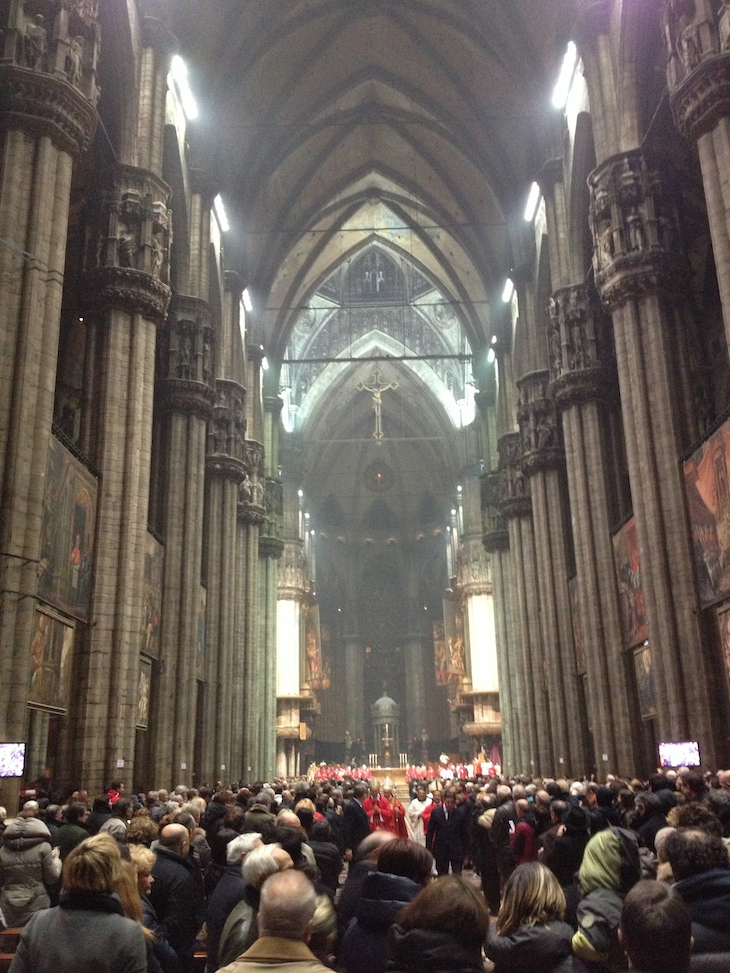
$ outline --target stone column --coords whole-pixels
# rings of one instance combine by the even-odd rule
[[[198,647],[207,423],[212,417],[216,393],[214,375],[215,336],[212,307],[198,296],[174,295],[166,326],[162,333],[158,351],[159,396],[158,400],[165,481],[163,494],[165,552],[160,645],[160,664],[152,712],[154,730],[150,742],[154,780],[169,785],[192,778],[196,721],[197,681],[204,676]],[[219,644],[215,614],[210,638],[212,644]],[[211,530],[216,534],[222,525],[214,520]],[[213,542],[214,546],[222,540],[219,535]]]
[[[343,631],[345,658],[345,679],[346,711],[348,715],[349,727],[353,739],[362,741],[363,753],[368,752],[369,742],[369,728],[365,727],[363,715],[364,711],[364,670],[363,643],[361,634],[356,600],[350,595],[346,604],[343,622]]]
[[[693,408],[676,373],[683,359],[681,307],[688,289],[676,233],[676,215],[657,171],[651,167],[640,149],[608,158],[590,176],[591,205],[590,216],[595,248],[594,264],[597,289],[612,314],[631,489],[637,526],[645,605],[654,662],[659,734],[663,739],[698,739],[707,765],[713,765],[714,746],[710,726],[710,703],[693,574],[693,555],[688,531],[683,479],[677,453],[695,427]]]
[[[95,623],[83,648],[79,670],[83,675],[71,722],[74,727],[74,775],[95,787],[111,776],[130,777],[133,761],[138,683],[145,541],[148,521],[153,395],[157,328],[164,326],[168,304],[169,188],[156,174],[120,164],[109,171],[93,198],[87,220],[86,275],[80,290],[89,341],[87,347],[90,409],[82,416],[81,441],[101,472],[96,543],[96,576],[93,597]]]
[[[629,774],[638,765],[631,734],[616,731],[630,725],[629,690],[622,651],[623,643],[616,584],[608,495],[610,479],[607,473],[613,459],[606,451],[604,429],[606,411],[619,408],[610,327],[592,286],[581,284],[556,291],[550,303],[551,324],[549,333],[551,388],[562,420],[571,502],[580,618],[585,640],[586,660],[576,659],[577,672],[587,672],[594,744],[594,765],[600,770]],[[615,687],[610,693],[605,692],[605,686]]]
[[[414,571],[408,574],[406,598],[407,626],[403,649],[405,658],[405,706],[406,720],[403,730],[403,740],[407,742],[407,748],[411,756],[411,761],[416,762],[415,756],[421,753],[421,735],[426,725],[426,686],[425,681],[427,666],[424,656],[425,626],[423,606],[418,598],[418,579]],[[362,646],[359,657],[362,662]],[[415,555],[410,563],[415,564]]]
[[[277,607],[278,566],[284,547],[281,537],[284,513],[284,494],[278,468],[278,448],[279,418],[284,401],[277,395],[264,396],[264,443],[266,466],[266,519],[263,525],[260,540],[260,554],[263,560],[263,583],[261,612],[262,626],[262,641],[265,673],[263,718],[261,748],[262,775],[268,779],[274,774],[276,758],[277,639],[276,635]]]
[[[506,772],[516,773],[529,765],[529,759],[523,739],[523,724],[515,717],[518,700],[514,669],[516,627],[512,599],[514,587],[508,529],[500,507],[500,488],[501,474],[497,471],[483,474],[481,501],[483,533],[482,541],[489,556],[492,571],[496,643],[499,678],[500,707],[502,726],[502,764]]]
[[[667,80],[675,122],[683,136],[697,142],[727,341],[730,346],[730,187],[727,176],[730,159],[730,4],[725,0],[719,4],[712,4],[707,0],[699,0],[691,4],[665,3],[663,16],[664,35],[669,57],[667,65]]]
[[[520,402],[518,409],[522,440],[522,468],[530,483],[539,584],[533,593],[539,598],[539,616],[542,635],[542,651],[533,661],[542,660],[547,693],[549,721],[544,728],[551,740],[555,759],[554,770],[573,776],[585,773],[589,765],[583,751],[568,583],[568,552],[566,548],[566,527],[560,475],[564,460],[555,404],[549,392],[549,375],[547,370],[538,370],[522,377],[518,383]]]
[[[523,772],[545,774],[553,772],[552,757],[547,731],[548,719],[539,616],[531,599],[538,590],[538,576],[532,518],[532,502],[527,481],[521,470],[522,453],[520,433],[508,433],[499,439],[501,486],[501,512],[508,525],[509,543],[514,565],[516,635],[514,642],[514,659],[510,661],[510,679],[515,691],[514,697],[516,718],[520,723],[524,750]]]
[[[201,748],[202,765],[196,778],[214,781],[223,774],[232,780],[234,762],[233,701],[237,691],[240,696],[241,687],[236,664],[236,627],[239,604],[236,565],[238,556],[237,539],[237,521],[239,488],[245,476],[244,453],[244,413],[245,391],[237,382],[219,378],[216,383],[217,395],[207,442],[206,474],[207,576],[207,606],[206,647],[203,662],[203,677],[205,681]]]
[[[265,501],[266,481],[264,467],[263,445],[248,439],[245,444],[246,475],[240,487],[238,516],[239,520],[239,577],[242,588],[242,599],[240,625],[239,662],[243,667],[243,693],[239,699],[234,699],[234,710],[242,713],[241,740],[242,772],[244,780],[251,781],[260,778],[261,770],[259,763],[261,728],[264,711],[262,690],[265,684],[265,662],[261,640],[260,614],[261,610],[261,560],[259,554],[261,528],[266,518]],[[234,684],[239,685],[238,674]]]
[[[0,655],[5,689],[0,704],[0,731],[6,739],[25,739],[30,646],[34,625],[46,471],[53,410],[71,182],[74,162],[91,141],[96,122],[95,107],[98,95],[95,70],[100,35],[93,7],[73,3],[43,7],[43,15],[26,10],[21,2],[5,3],[0,14],[0,118],[2,125],[0,160],[0,272],[3,293],[0,302],[0,584]]]

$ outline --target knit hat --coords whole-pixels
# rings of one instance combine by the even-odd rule
[[[583,895],[600,888],[610,889],[624,896],[639,879],[641,872],[638,843],[635,834],[622,828],[610,826],[591,837],[586,846],[579,874],[579,881]]]

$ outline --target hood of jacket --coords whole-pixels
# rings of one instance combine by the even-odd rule
[[[484,973],[481,951],[482,944],[476,939],[469,941],[462,936],[441,931],[420,928],[405,930],[396,924],[391,929],[389,935],[390,960],[389,969],[411,973],[441,973],[441,971],[459,971],[459,973]]]
[[[619,827],[610,826],[591,837],[586,845],[579,873],[579,882],[584,896],[597,889],[609,889],[621,895],[625,895],[641,876],[641,871],[638,844],[635,834]]]
[[[531,973],[551,968],[572,954],[572,945],[573,930],[566,922],[555,920],[543,925],[521,928],[506,936],[493,935],[488,937],[485,949],[486,954],[495,964],[499,971],[520,971],[520,973]]]
[[[364,928],[387,927],[393,924],[398,913],[406,905],[421,891],[421,886],[406,877],[374,871],[368,874],[363,885],[360,899],[357,906],[355,916],[359,924]]]
[[[693,921],[714,930],[728,932],[730,909],[730,868],[715,868],[676,882],[674,887],[681,896],[689,908]]]
[[[3,836],[5,846],[14,851],[22,851],[36,846],[44,842],[51,843],[51,833],[45,823],[36,818],[25,818],[19,817],[8,821]]]

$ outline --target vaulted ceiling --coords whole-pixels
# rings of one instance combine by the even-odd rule
[[[393,473],[388,498],[398,520],[412,528],[426,488],[448,512],[457,475],[478,453],[463,410],[474,404],[470,354],[486,356],[504,281],[515,263],[514,242],[524,230],[522,216],[531,180],[546,157],[542,136],[555,114],[549,102],[571,28],[574,0],[176,0],[174,24],[201,112],[191,131],[191,148],[211,161],[232,223],[225,244],[227,262],[241,271],[255,306],[249,322],[275,362],[305,360],[311,364],[284,366],[279,383],[307,447],[305,478],[321,497],[336,496],[349,523],[360,522],[372,499],[368,478],[379,465]],[[374,400],[364,388],[378,382],[397,385],[382,394],[382,441],[374,437]],[[386,297],[367,274],[383,265]],[[387,358],[376,378],[374,358]]]
[[[373,212],[373,202],[383,201],[403,226],[398,237],[388,240],[431,277],[455,309],[475,345],[490,340],[489,306],[513,263],[509,226],[521,213],[531,180],[544,157],[539,137],[551,113],[550,95],[570,31],[574,0],[215,0],[177,0],[174,26],[190,66],[191,82],[200,105],[199,142],[217,148],[216,166],[233,227],[226,248],[249,284],[268,348],[282,355],[296,315],[336,265],[363,244],[364,237],[386,231]]]

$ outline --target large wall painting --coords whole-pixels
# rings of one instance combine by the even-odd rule
[[[435,678],[437,685],[459,684],[466,673],[463,613],[459,604],[449,599],[443,599],[443,623],[437,621],[433,626],[434,640]]]
[[[728,690],[730,693],[730,607],[724,607],[722,611],[718,611],[718,622],[720,634],[720,641],[724,664],[724,669],[727,680]]]
[[[728,420],[700,447],[684,465],[685,486],[691,531],[699,597],[703,607],[718,601],[730,594],[730,479],[728,475],[730,435],[730,420]]]
[[[159,646],[162,594],[162,586],[164,555],[164,547],[151,534],[147,533],[145,543],[144,575],[143,588],[143,615],[140,644],[140,650],[147,655],[155,659],[159,658]]]
[[[96,478],[55,437],[51,436],[45,488],[41,551],[38,573],[38,595],[43,600],[83,621],[88,621],[89,617],[93,572],[98,484]]]
[[[312,604],[306,613],[305,628],[305,680],[313,690],[323,689],[323,668],[320,623],[319,604]]]
[[[647,645],[634,650],[634,663],[639,706],[642,719],[650,719],[656,717],[657,713],[653,658],[651,647]]]
[[[75,630],[72,625],[47,612],[37,609],[35,615],[35,625],[30,650],[30,667],[28,689],[28,702],[32,705],[63,712],[68,709]]]
[[[148,725],[152,672],[152,663],[150,659],[140,658],[140,665],[138,691],[137,710],[136,727],[140,729],[147,729]]]
[[[623,637],[625,646],[632,647],[644,642],[648,637],[648,628],[644,610],[644,595],[642,582],[636,523],[633,516],[613,537],[615,564],[619,595]]]

